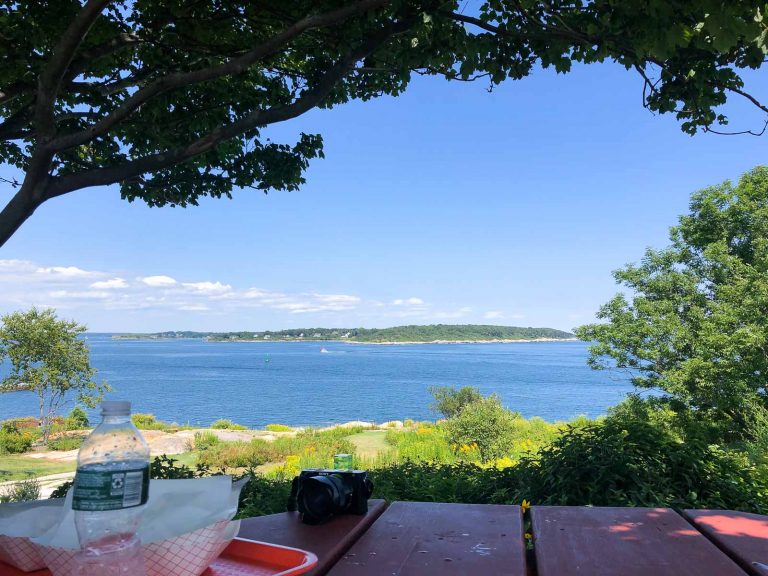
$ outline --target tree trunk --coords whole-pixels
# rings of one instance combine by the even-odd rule
[[[45,401],[44,388],[39,390],[38,390],[40,410],[40,423],[42,434],[43,443],[47,444],[48,431],[48,427],[46,423],[45,414]]]
[[[0,213],[0,247],[2,247],[6,242],[33,213],[42,202],[41,200],[36,200],[30,195],[20,189]]]

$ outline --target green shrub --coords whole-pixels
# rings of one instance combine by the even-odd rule
[[[514,449],[515,435],[514,429],[520,416],[504,408],[497,397],[491,396],[473,402],[467,405],[454,417],[448,420],[443,424],[448,442],[458,451],[466,452],[476,450],[481,460],[485,462],[504,457],[508,457]]]
[[[283,512],[286,510],[286,506],[291,487],[291,479],[281,478],[267,478],[250,469],[247,473],[251,476],[251,480],[245,485],[241,491],[239,503],[239,508],[236,518],[245,518]]]
[[[90,424],[86,412],[79,406],[75,406],[65,419],[64,423],[67,430],[77,430],[89,428]]]
[[[226,419],[219,419],[211,424],[210,428],[215,429],[242,430],[248,430],[248,427],[238,424],[237,424],[230,420]]]
[[[644,420],[627,420],[611,417],[600,423],[580,428],[571,427],[535,457],[524,459],[517,467],[519,496],[538,504],[557,505],[636,506],[687,508],[715,508],[745,510],[762,513],[768,509],[768,483],[744,452],[724,449],[693,438],[683,442],[674,434]]]
[[[153,414],[141,413],[137,413],[131,415],[132,422],[138,429],[151,430],[157,430],[169,432],[175,432],[182,429],[190,429],[190,426],[181,426],[176,423],[169,423],[158,420],[156,418]]]
[[[131,415],[131,419],[133,423],[137,428],[146,429],[150,429],[158,423],[157,419],[153,414],[145,413],[135,413]]]
[[[208,449],[221,443],[220,438],[214,433],[210,431],[202,431],[194,433],[194,448],[203,451]]]
[[[437,426],[421,425],[414,430],[386,431],[386,440],[388,444],[395,448],[395,454],[390,456],[390,462],[406,460],[451,463],[457,459],[447,439],[444,429]]]
[[[270,444],[262,440],[255,439],[251,441],[221,442],[208,448],[200,453],[199,458],[200,463],[213,468],[225,469],[232,468],[250,468],[259,466],[268,462],[275,462],[280,460],[280,455],[275,452]]]
[[[361,426],[351,428],[338,428],[321,431],[310,429],[302,431],[293,436],[278,437],[272,443],[261,439],[253,439],[252,441],[222,442],[201,452],[200,461],[210,466],[225,469],[255,467],[268,463],[282,463],[290,458],[291,462],[290,470],[284,466],[281,470],[276,470],[277,474],[292,475],[295,468],[324,467],[331,467],[334,455],[340,453],[354,453],[355,447],[348,437],[363,431]]]
[[[281,424],[269,424],[265,426],[265,430],[272,432],[289,432],[293,431],[293,428],[289,426]]]
[[[50,499],[65,498],[69,489],[73,486],[74,482],[71,480],[62,483],[55,488],[54,489],[49,497]]]
[[[85,438],[73,436],[61,436],[48,442],[47,446],[50,450],[59,451],[66,451],[79,449]]]
[[[201,464],[197,464],[194,470],[183,464],[177,465],[177,460],[164,454],[154,458],[150,464],[150,478],[155,479],[191,479],[211,475],[210,468]]]
[[[16,483],[5,489],[0,495],[0,503],[17,502],[35,500],[40,499],[40,485],[36,478],[30,478]]]
[[[19,454],[29,451],[39,434],[28,429],[19,430],[13,423],[5,422],[0,429],[0,453],[11,454]]]
[[[464,407],[472,403],[483,399],[482,395],[476,387],[466,386],[459,389],[451,386],[432,386],[427,389],[433,397],[435,402],[429,406],[432,411],[442,414],[446,418],[450,419],[458,415]]]

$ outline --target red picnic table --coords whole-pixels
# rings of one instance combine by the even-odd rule
[[[513,576],[631,576],[638,575],[663,576],[768,576],[768,517],[736,512],[706,510],[686,511],[681,515],[670,509],[533,506],[530,512],[534,551],[526,551],[523,514],[519,506],[395,502],[387,506],[382,500],[373,500],[367,516],[341,516],[319,527],[301,524],[296,513],[284,513],[243,520],[239,536],[309,550],[317,555],[319,562],[311,575],[350,576],[508,575]]]

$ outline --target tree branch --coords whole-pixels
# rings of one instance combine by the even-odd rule
[[[51,198],[87,187],[111,184],[175,165],[213,149],[221,142],[238,136],[254,128],[284,121],[300,115],[321,103],[329,94],[337,82],[353,68],[356,62],[364,58],[396,34],[408,29],[412,24],[411,20],[391,24],[376,34],[369,35],[368,39],[356,49],[350,52],[326,72],[312,89],[307,91],[297,100],[286,106],[264,110],[255,110],[238,120],[217,128],[208,134],[184,146],[171,150],[154,154],[115,166],[97,169],[53,179],[46,191],[46,197]]]
[[[55,134],[54,104],[63,79],[76,51],[103,10],[112,0],[89,0],[70,24],[55,48],[52,56],[39,79],[36,99],[35,116],[36,132],[47,139]]]
[[[142,88],[128,98],[113,112],[86,130],[61,137],[51,142],[50,148],[54,151],[59,151],[84,144],[108,132],[110,128],[130,115],[143,104],[157,95],[186,86],[242,73],[258,61],[274,53],[294,38],[310,29],[331,26],[343,21],[348,18],[387,4],[390,0],[360,0],[354,4],[326,14],[310,16],[298,21],[259,46],[240,56],[229,60],[223,64],[189,72],[181,72],[170,74]]]

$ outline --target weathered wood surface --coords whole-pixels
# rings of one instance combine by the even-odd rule
[[[576,575],[601,576],[744,576],[745,572],[681,516],[669,509],[534,506],[531,511],[538,576],[567,576]]]
[[[497,576],[525,576],[525,560],[521,511],[519,506],[484,505],[407,502],[394,502],[386,511],[342,558],[330,572],[330,576],[429,576],[435,574],[442,576],[492,575]]]
[[[684,515],[696,528],[708,537],[745,569],[748,573],[758,576],[768,576],[768,516],[764,516],[742,512],[715,510],[685,510]]]
[[[297,512],[288,512],[246,519],[242,520],[238,537],[278,544],[313,552],[318,558],[318,565],[307,574],[314,576],[323,576],[382,513],[386,507],[384,500],[370,500],[368,513],[364,516],[347,514],[338,516],[325,524],[317,526],[310,526],[302,523]]]

